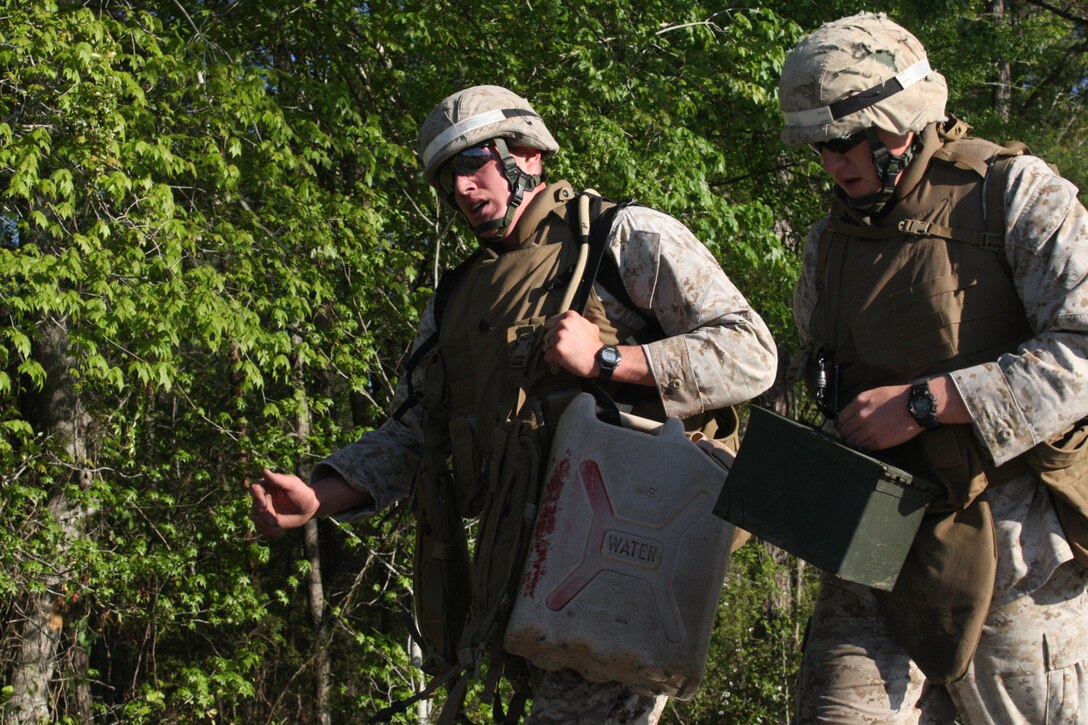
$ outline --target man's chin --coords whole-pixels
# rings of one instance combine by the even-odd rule
[[[502,218],[498,218],[485,220],[477,224],[471,226],[474,233],[480,241],[493,242],[498,242],[504,234],[500,233]]]

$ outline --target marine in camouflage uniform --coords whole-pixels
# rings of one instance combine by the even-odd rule
[[[1088,415],[1088,215],[1077,199],[1077,190],[1042,161],[965,135],[965,127],[945,117],[946,86],[914,36],[882,15],[860,14],[824,25],[800,42],[785,63],[780,89],[787,144],[812,144],[837,185],[834,212],[811,229],[805,246],[803,273],[795,293],[795,317],[810,364],[822,359],[825,374],[840,378],[840,396],[820,400],[846,442],[946,484],[947,500],[935,502],[891,596],[825,575],[808,632],[800,675],[798,722],[875,723],[951,722],[957,715],[966,723],[1076,722],[1088,714],[1088,600],[1083,553],[1084,511],[1071,510],[1042,479],[1034,457],[1080,422]],[[959,469],[944,468],[934,453],[942,440],[954,442]],[[1070,453],[1084,490],[1084,441]]]
[[[458,458],[488,458],[489,422],[517,397],[520,380],[509,374],[507,362],[479,358],[503,348],[505,331],[524,315],[542,338],[544,379],[533,386],[577,385],[580,377],[641,385],[657,414],[689,419],[753,398],[772,384],[776,368],[775,346],[767,328],[706,249],[678,220],[645,207],[627,206],[616,211],[605,247],[629,297],[628,304],[597,283],[584,316],[574,311],[536,317],[549,309],[548,299],[564,291],[551,284],[520,290],[516,279],[498,288],[505,266],[524,256],[560,271],[566,266],[563,254],[548,256],[553,246],[570,240],[575,192],[567,182],[543,183],[543,159],[558,151],[558,145],[526,100],[502,88],[482,85],[454,94],[440,103],[423,123],[419,148],[425,179],[467,219],[483,247],[454,287],[438,326],[433,299],[423,314],[415,345],[419,350],[441,327],[438,347],[401,381],[393,405],[399,414],[315,466],[309,488],[295,477],[266,471],[262,482],[253,486],[253,518],[261,532],[275,536],[317,514],[347,519],[371,515],[408,494],[422,460],[429,453],[444,459],[453,454],[455,475],[460,479]],[[573,672],[530,670],[534,696],[530,723],[652,723],[658,720],[666,698],[637,694],[617,683],[589,683]],[[645,316],[654,317],[664,334],[659,340],[633,345],[624,334],[645,326]],[[621,361],[603,375],[610,361],[601,358],[606,342],[615,345]],[[481,471],[474,469],[457,482],[459,491],[472,490]],[[462,513],[478,514],[475,496],[462,494]],[[467,435],[471,445],[450,439]],[[418,404],[412,391],[424,392]]]

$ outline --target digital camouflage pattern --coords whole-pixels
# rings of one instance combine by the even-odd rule
[[[932,123],[944,120],[948,90],[944,76],[928,67],[925,49],[914,35],[882,14],[862,13],[827,23],[805,37],[787,57],[783,67],[779,90],[780,103],[786,120],[780,137],[789,145],[799,145],[839,138],[873,126],[897,134],[921,130]],[[871,92],[896,76],[902,77],[907,87],[873,104],[836,118],[828,108],[832,103]]]
[[[667,703],[668,697],[637,694],[617,683],[590,683],[569,670],[547,671],[532,667],[532,677],[534,694],[533,709],[526,721],[526,725],[656,725]]]
[[[950,373],[972,415],[974,432],[982,450],[997,464],[1009,461],[1088,414],[1088,213],[1076,198],[1076,189],[1041,160],[1025,156],[1012,161],[1005,191],[1005,252],[1017,291],[1034,334],[1013,353]],[[1040,592],[1052,573],[1072,556],[1049,495],[1034,474],[1027,473],[982,493],[990,506],[996,529],[998,560],[991,614],[1015,606],[1027,623],[1035,621],[1033,592]],[[842,596],[842,585],[826,587],[813,620],[814,631],[837,628],[841,643],[872,635],[873,620],[855,616],[858,599]],[[811,318],[819,296],[815,278],[817,243],[828,221],[824,219],[811,231],[806,244],[802,276],[795,292],[795,317],[803,344],[814,340]],[[840,656],[827,657],[818,667],[826,673],[808,681],[809,688],[847,675],[834,670],[857,670],[856,654],[845,647]],[[1040,640],[1038,631],[1002,645],[1009,660],[1034,661]],[[872,654],[876,673],[893,672],[904,653],[889,639]],[[1066,614],[1079,630],[1071,660],[1088,663],[1088,618]],[[880,688],[887,699],[906,684],[889,678]],[[1084,689],[1068,695],[1068,701],[1082,703],[1088,694]],[[1083,612],[1083,603],[1070,603],[1066,612]],[[983,692],[982,673],[968,674]],[[990,700],[989,707],[995,711],[1004,706]],[[1045,619],[1055,615],[1047,609]]]
[[[1085,621],[1088,617],[1087,572],[1069,561],[1038,591],[990,611],[973,661],[965,678],[946,686],[932,686],[893,639],[869,589],[825,575],[807,637],[799,691],[798,723],[840,723],[844,725],[941,725],[956,721],[957,714],[969,725],[995,725],[1081,722],[1088,709],[1088,678],[1084,658]]]

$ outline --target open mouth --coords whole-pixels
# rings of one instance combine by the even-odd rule
[[[488,200],[481,200],[474,203],[469,206],[467,216],[471,222],[476,223],[486,218],[490,204]]]
[[[842,178],[837,180],[838,185],[849,194],[856,194],[866,182],[862,177],[854,177]]]

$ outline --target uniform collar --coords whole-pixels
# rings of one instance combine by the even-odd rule
[[[918,186],[929,166],[932,157],[943,145],[939,132],[939,123],[930,123],[921,132],[921,148],[915,153],[914,157],[904,170],[897,184],[895,193],[897,199],[904,199]]]
[[[576,196],[570,183],[562,180],[549,184],[532,199],[519,218],[508,244],[503,244],[501,248],[489,245],[493,252],[500,253],[538,244],[543,231],[543,223],[550,214],[557,214],[561,219],[566,220],[566,204]]]

